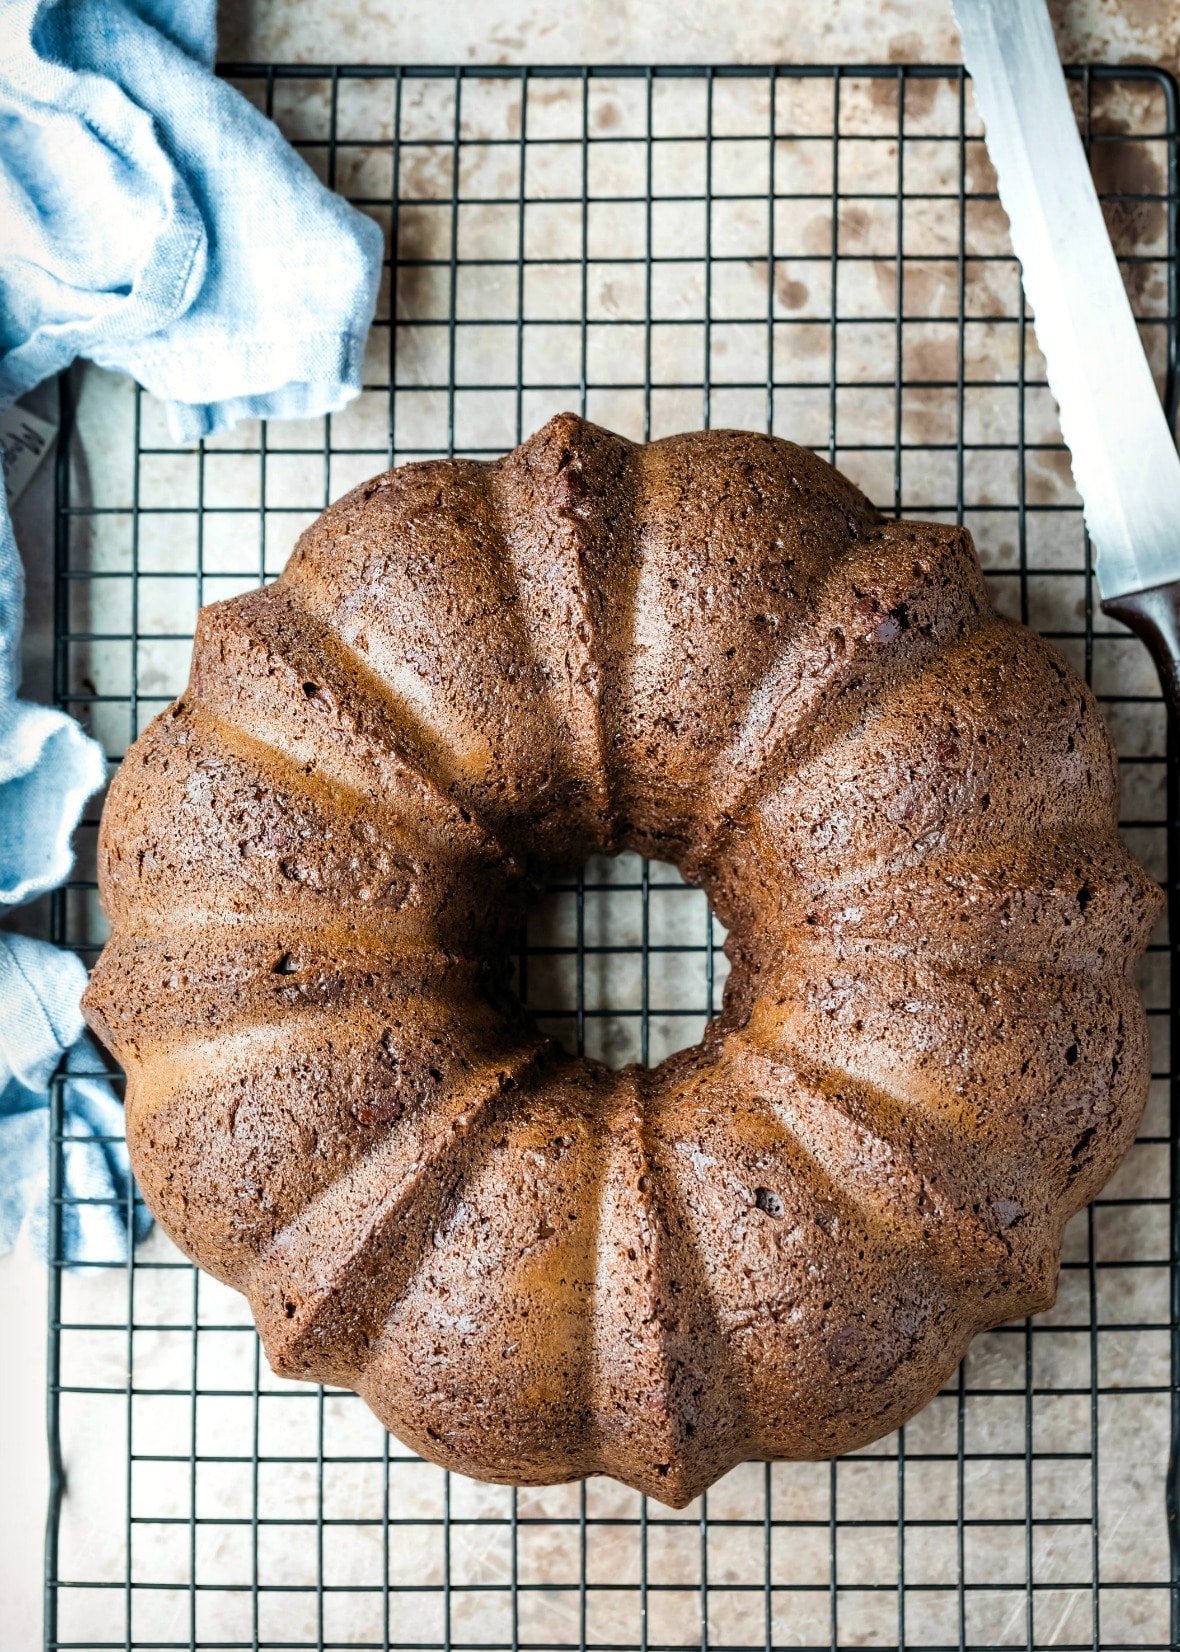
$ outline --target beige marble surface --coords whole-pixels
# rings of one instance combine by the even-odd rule
[[[956,40],[946,7],[931,0],[859,0],[762,6],[606,0],[576,7],[508,0],[307,5],[284,0],[223,8],[222,56],[296,61],[579,62],[955,61]],[[0,1648],[21,1652],[38,1644],[41,1581],[43,1270],[21,1254],[0,1263],[0,1462],[21,1495],[0,1499]],[[144,1274],[136,1379],[178,1392],[136,1414],[140,1448],[173,1442],[189,1427],[185,1364],[194,1342],[228,1384],[251,1382],[239,1301],[207,1281],[200,1286],[199,1322],[230,1329],[192,1333],[188,1276]],[[1141,1514],[1154,1503],[1166,1440],[1164,1409],[1131,1395],[1104,1402],[1099,1424],[1105,1480],[1100,1559],[1108,1580],[1163,1575],[1162,1529]],[[63,1517],[63,1566],[82,1576],[121,1578],[122,1400],[68,1416],[71,1489]],[[780,334],[815,371],[815,389],[780,396],[784,433],[824,440],[824,235],[796,217],[782,227],[801,238],[778,290]],[[879,1532],[841,1537],[842,1574],[867,1586],[846,1596],[841,1633],[849,1644],[880,1645],[891,1607],[867,1587],[895,1575],[894,1467],[869,1461],[840,1468],[841,1507],[877,1507],[890,1523]],[[1180,13],[1172,4],[1085,3],[1053,7],[1063,53],[1072,58],[1178,62]],[[145,538],[142,680],[164,698],[179,687],[188,650],[150,635],[183,628],[198,585],[150,583],[152,575],[184,574],[185,543]],[[1023,1639],[1023,1532],[981,1530],[968,1544],[971,1580],[999,1586],[973,1599],[973,1632],[1000,1645]],[[670,1587],[653,1599],[650,1634],[675,1640],[699,1632],[699,1510],[655,1533],[653,1576]],[[775,1546],[776,1636],[784,1644],[826,1632],[826,1600],[807,1590],[828,1575],[827,1532],[815,1529]],[[129,402],[127,388],[98,375],[87,380],[83,416],[92,497],[119,501]],[[319,505],[318,432],[284,427],[292,453],[271,469],[275,528],[263,551],[270,570],[281,564],[295,526]],[[507,1634],[499,1583],[508,1562],[499,1528],[469,1528],[457,1539],[456,1574],[473,1586],[455,1623]],[[628,1586],[593,1596],[592,1632],[605,1638],[634,1637],[637,1551],[628,1527],[595,1530],[592,1577]],[[1089,1319],[1085,1269],[1075,1267],[1037,1345],[1038,1376],[1050,1389],[1088,1380],[1075,1326]],[[1029,581],[1030,618],[1044,626],[1075,623],[1084,597],[1081,583],[1052,577],[1053,561],[1076,556],[1076,543],[1048,513],[1035,524],[1035,559],[1050,571]],[[749,374],[743,351],[764,352],[765,334],[722,321],[714,330],[719,404],[733,423],[761,423],[762,397],[723,388]],[[434,370],[436,295],[426,283],[399,293],[407,393]],[[879,497],[890,482],[879,455],[852,448],[892,413],[867,394],[848,396],[841,412],[846,468]],[[370,449],[333,462],[331,493],[378,466],[385,396],[359,404],[339,422],[339,445]],[[1101,1343],[1104,1379],[1125,1385],[1162,1380],[1163,1337],[1108,1334]],[[1089,1590],[1047,1589],[1037,1600],[1038,1645],[1088,1637]],[[256,514],[254,432],[244,431],[210,467],[225,504]],[[1023,1342],[1001,1334],[978,1343],[968,1371],[973,1388],[1001,1390],[1023,1381]],[[119,1276],[69,1282],[65,1309],[75,1319],[116,1326],[126,1307],[126,1281]],[[1166,1318],[1158,1271],[1106,1279],[1101,1314]],[[61,1628],[72,1639],[122,1636],[119,1591],[71,1596]],[[73,1338],[68,1375],[123,1381],[125,1348],[118,1328]],[[148,1583],[182,1573],[189,1529],[159,1525],[137,1539],[137,1577]],[[1013,605],[1012,521],[992,512],[972,519],[1000,603]],[[265,1377],[264,1431],[306,1444],[316,1402]],[[782,1467],[770,1479],[771,1502],[828,1518],[828,1471]],[[1021,1451],[1023,1410],[985,1395],[969,1407],[972,1440]],[[1103,1258],[1154,1253],[1165,1240],[1147,1206],[1134,1220],[1098,1219]],[[761,1546],[721,1524],[710,1548],[711,1577],[721,1585],[755,1579]],[[1129,1589],[1105,1599],[1106,1637],[1130,1641],[1158,1634],[1156,1602]],[[865,325],[842,340],[843,365],[867,378],[892,373],[893,330]],[[192,1504],[185,1476],[146,1469],[135,1485],[139,1512],[184,1519]],[[1037,1410],[1038,1443],[1065,1448],[1090,1426],[1085,1400],[1049,1395]],[[204,600],[249,584],[258,553],[210,538]],[[325,1404],[326,1439],[342,1455],[372,1451],[373,1431],[357,1403],[333,1396]],[[187,1594],[143,1590],[136,1632],[173,1640],[187,1636]],[[1065,1530],[1038,1534],[1038,1577],[1083,1582],[1091,1557]],[[430,1586],[439,1576],[434,1527],[406,1528],[395,1561],[395,1580]],[[559,1527],[525,1531],[522,1577],[559,1583],[569,1576]],[[328,1548],[331,1578],[371,1583],[381,1559],[372,1528]],[[334,1472],[331,1508],[354,1516],[380,1509],[374,1474],[361,1464]],[[1020,1472],[976,1464],[970,1489],[977,1510],[1022,1507]],[[954,1512],[954,1486],[943,1462],[912,1473],[910,1517]],[[202,1529],[202,1576],[240,1582],[240,1527]],[[1105,687],[1150,691],[1143,657],[1101,642],[1094,665]],[[268,1576],[305,1588],[315,1573],[303,1531],[263,1553]],[[948,1583],[955,1576],[954,1544],[936,1531],[910,1550],[911,1580]],[[714,1637],[755,1638],[760,1597],[715,1593]],[[712,1517],[763,1510],[763,1471],[740,1471],[710,1500]],[[904,481],[908,500],[937,508],[946,483],[945,456],[916,452]],[[528,1634],[570,1636],[570,1598],[557,1590],[526,1597]],[[975,440],[1007,439],[1015,405],[1000,392],[976,396],[967,410]],[[183,498],[192,481],[191,455],[160,456],[148,468],[149,501]],[[932,1405],[909,1433],[912,1451],[953,1449],[954,1398]],[[438,1477],[394,1461],[402,1507],[429,1519],[438,1509]],[[211,1452],[242,1438],[243,1406],[230,1400],[201,1409],[202,1442]],[[1053,1464],[1038,1467],[1037,1506],[1083,1504],[1089,1483]],[[1146,1198],[1162,1187],[1159,1147],[1142,1147],[1127,1164],[1115,1192]],[[1125,754],[1158,748],[1155,714],[1113,707],[1116,737]],[[308,1472],[301,1469],[267,1483],[268,1507],[315,1513]],[[1068,470],[1048,451],[1031,462],[1035,502],[1070,499]],[[944,394],[932,392],[906,404],[906,433],[919,443],[949,417]],[[913,1596],[911,1634],[954,1638],[945,1596]],[[223,1512],[249,1511],[249,1486],[239,1469],[206,1478],[203,1490]],[[242,1634],[241,1597],[229,1592],[202,1605],[201,1634]],[[1012,304],[1014,268],[977,266],[972,301]],[[656,431],[700,422],[696,392],[671,390],[656,409]],[[263,1633],[314,1631],[314,1604],[301,1594],[279,1615],[272,1599]],[[115,517],[86,544],[93,565],[118,569],[126,544]],[[127,661],[97,649],[75,663],[79,682],[118,683]],[[944,376],[954,332],[935,323],[917,346],[931,375]],[[977,360],[1010,369],[1013,337],[982,327],[972,336]],[[309,87],[284,117],[313,137],[323,117],[322,88]],[[841,293],[850,313],[879,309],[884,276],[870,263],[867,284]],[[48,531],[48,491],[42,486],[21,513],[25,547]],[[434,1638],[436,1603],[427,1593],[401,1597],[406,1623]],[[465,368],[474,385],[496,372],[496,340],[474,338]],[[971,477],[981,500],[1011,497],[1011,475],[985,465]],[[460,1487],[459,1512],[506,1508],[505,1493]],[[634,426],[638,404],[621,395],[593,410],[623,430]],[[523,1513],[560,1515],[574,1508],[569,1491],[526,1498]],[[1029,440],[1055,436],[1052,404],[1033,394]],[[630,298],[622,284],[592,292],[603,314],[625,319]],[[340,1636],[373,1632],[374,1599],[361,1595]],[[591,1507],[605,1517],[631,1511],[626,1495],[597,1487]],[[425,156],[412,181],[424,203],[438,192],[437,163]],[[472,440],[508,441],[495,413],[473,415]],[[44,629],[30,632],[29,683],[44,682]],[[883,226],[869,215],[844,229],[871,253]],[[1158,787],[1133,772],[1135,813],[1158,808]],[[601,1004],[635,992],[631,979],[592,982]],[[669,377],[690,334],[656,342]],[[1159,834],[1145,832],[1134,847],[1159,871]],[[1070,1232],[1070,1260],[1086,1258],[1085,1218]],[[931,277],[922,304],[934,314],[949,294]],[[96,707],[95,722],[116,750],[124,734]],[[976,225],[985,247],[1003,234],[992,213]],[[417,440],[426,446],[437,412],[423,402]],[[608,911],[611,934],[626,934],[634,913]],[[938,93],[910,114],[938,123]],[[528,425],[551,410],[540,395],[523,410]],[[1164,1128],[1164,1096],[1153,1095],[1149,1125]],[[627,1054],[630,1030],[620,1022],[610,1054]],[[1145,276],[1139,301],[1159,305],[1158,283]],[[157,1234],[146,1258],[166,1259],[169,1247]],[[670,1022],[656,1036],[663,1048],[681,1036]],[[1131,235],[1159,233],[1151,221],[1123,226]],[[1167,985],[1149,972],[1148,988],[1157,1004]],[[859,119],[886,118],[868,96]],[[440,112],[422,100],[423,131]],[[700,302],[690,273],[682,302]],[[492,285],[469,302],[498,302]],[[680,986],[700,994],[690,971]],[[801,150],[791,164],[817,164]]]
[[[331,0],[323,5],[257,2],[222,8],[221,52],[234,61],[461,63],[466,62],[608,63],[958,62],[958,40],[947,0],[791,0],[740,5],[727,0],[421,0]],[[1068,61],[1154,62],[1175,70],[1180,56],[1180,9],[1170,0],[1050,0],[1061,55]]]

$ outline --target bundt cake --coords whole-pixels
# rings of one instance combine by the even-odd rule
[[[202,611],[187,691],[136,741],[113,784],[101,827],[100,888],[113,931],[85,997],[87,1019],[128,1070],[127,1130],[136,1176],[158,1221],[196,1263],[248,1296],[275,1372],[355,1388],[392,1432],[433,1461],[486,1479],[541,1484],[601,1473],[680,1506],[742,1459],[827,1458],[896,1428],[943,1385],[975,1333],[1053,1302],[1063,1224],[1102,1184],[1134,1137],[1149,1075],[1148,1037],[1132,971],[1161,905],[1157,888],[1119,845],[1114,753],[1091,693],[1049,646],[992,610],[964,528],[888,519],[810,450],[752,432],[711,431],[637,445],[564,414],[503,460],[412,463],[356,487],[305,532],[277,583]],[[626,848],[672,862],[706,890],[730,937],[725,1005],[699,1045],[650,1069],[607,1070],[542,1038],[510,991],[510,943],[543,874]]]

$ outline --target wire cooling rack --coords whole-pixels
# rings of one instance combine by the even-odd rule
[[[1125,835],[1135,852],[1175,893],[1179,780],[1146,653],[1095,607],[1091,556],[966,80],[958,69],[378,69],[234,66],[223,71],[283,126],[314,167],[384,225],[391,250],[361,396],[341,415],[172,449],[152,399],[95,370],[65,381],[58,474],[56,695],[101,737],[113,758],[183,684],[196,608],[275,575],[298,532],[331,497],[386,464],[435,454],[500,452],[568,406],[636,438],[713,423],[774,429],[830,456],[885,508],[968,522],[999,606],[1037,626],[1077,663],[1102,697],[1121,754]],[[94,1150],[63,1142],[60,1092],[53,1113],[49,1430],[53,1480],[47,1544],[46,1645],[67,1648],[542,1648],[1167,1647],[1180,1638],[1180,1577],[1165,1521],[1165,1466],[1178,1419],[1180,1288],[1170,946],[1161,930],[1144,967],[1156,1072],[1139,1143],[1102,1198],[1071,1226],[1057,1308],[979,1339],[950,1386],[902,1432],[834,1465],[748,1465],[675,1514],[610,1483],[516,1492],[445,1475],[388,1439],[355,1397],[271,1378],[240,1299],[191,1269],[157,1231],[131,1260],[64,1267],[62,1154]],[[697,1036],[725,965],[705,902],[669,869],[624,856],[555,891],[533,921],[520,975],[528,997],[570,1044],[613,1061],[654,1060]],[[1177,326],[1176,89],[1152,69],[1071,71],[1079,118],[1162,395],[1173,404]],[[94,820],[82,832],[78,874],[54,904],[56,938],[91,959],[104,935],[94,889]]]

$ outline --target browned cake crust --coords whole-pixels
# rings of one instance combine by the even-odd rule
[[[305,533],[279,582],[201,613],[188,691],[134,744],[111,790],[102,823],[100,881],[113,932],[85,998],[87,1018],[128,1070],[127,1129],[134,1167],[151,1209],[188,1256],[248,1296],[275,1371],[355,1388],[394,1433],[432,1460],[487,1479],[535,1484],[603,1472],[678,1506],[744,1458],[818,1458],[857,1447],[902,1423],[943,1384],[977,1331],[1053,1302],[1063,1222],[1097,1192],[1133,1139],[1149,1079],[1148,1037],[1132,974],[1161,898],[1116,837],[1116,760],[1091,693],[1052,649],[990,608],[969,536],[961,527],[883,521],[852,485],[805,449],[766,436],[718,430],[637,446],[564,414],[499,463],[425,462],[381,475],[338,501]],[[544,1040],[507,992],[506,940],[543,869],[624,848],[675,861],[707,890],[730,933],[726,1003],[701,1045],[650,1070],[607,1071]]]

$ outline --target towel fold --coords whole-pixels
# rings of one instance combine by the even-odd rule
[[[305,417],[335,410],[357,392],[380,273],[384,240],[378,227],[325,188],[267,118],[211,72],[215,41],[214,0],[7,0],[0,46],[0,408],[80,356],[130,373],[165,403],[173,435],[184,442],[230,428],[241,417]],[[63,1092],[69,1137],[63,1174],[93,1202],[61,1206],[64,1259],[94,1261],[128,1233],[129,1187],[125,1153],[99,1138],[120,1134],[121,1112],[76,1008],[85,973],[78,959],[15,935],[0,937],[0,1252],[24,1226],[44,1232],[45,1123],[50,1075],[67,1050]],[[97,746],[65,714],[18,700],[23,581],[7,511],[0,494],[0,910],[62,882],[71,867],[70,837],[83,807],[102,782],[105,767]]]
[[[176,439],[189,441],[227,427],[242,417],[303,417],[334,410],[356,393],[384,247],[379,227],[324,187],[269,120],[209,70],[215,46],[213,0],[171,5],[151,0],[10,0],[0,52],[0,217],[8,229],[0,260],[0,401],[10,400],[80,355],[130,373],[165,402]]]

